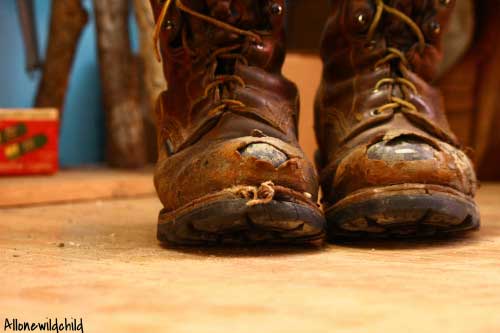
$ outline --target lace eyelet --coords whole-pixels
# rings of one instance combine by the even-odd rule
[[[259,50],[263,50],[265,47],[263,43],[261,42],[263,41],[252,41],[251,44],[251,46],[257,48]]]
[[[271,15],[272,14],[276,16],[280,16],[283,12],[283,7],[277,3],[273,3],[270,8]]]
[[[174,21],[170,20],[166,20],[163,25],[163,27],[164,29],[169,31],[174,29],[175,28],[175,24]]]
[[[369,116],[376,117],[374,116],[378,116],[382,113],[378,110],[380,109],[373,109],[375,110],[371,110],[369,114],[371,115]]]
[[[376,40],[372,40],[364,44],[364,48],[370,51],[375,49],[376,45],[377,45],[377,41]]]
[[[452,0],[441,0],[439,1],[441,5],[447,7],[451,4]]]
[[[352,23],[351,23],[353,31],[358,34],[366,33],[373,19],[373,12],[368,8],[358,8],[353,12],[353,16],[350,19]]]
[[[365,26],[367,22],[367,19],[365,14],[363,13],[357,13],[355,18],[357,22],[357,24],[362,25],[360,26]]]
[[[441,25],[436,21],[432,21],[429,26],[430,30],[430,31],[434,36],[438,36],[441,32]]]

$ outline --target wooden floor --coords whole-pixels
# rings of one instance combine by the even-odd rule
[[[78,176],[78,172],[63,173],[53,178],[23,178],[25,200],[21,203],[11,202],[0,209],[0,317],[36,322],[52,318],[83,318],[85,332],[366,332],[500,332],[500,185],[485,184],[478,195],[484,225],[480,232],[450,240],[381,242],[327,245],[323,247],[301,248],[173,249],[160,246],[155,239],[156,216],[160,206],[152,191],[149,173],[117,174],[95,170]],[[63,201],[60,192],[75,178],[85,179],[99,199],[93,199],[70,190]],[[25,190],[34,185],[43,193],[58,193],[56,201],[47,194],[33,206],[26,203],[26,197],[38,195]],[[0,188],[16,189],[11,178],[0,180]],[[128,190],[110,191],[109,187],[123,187],[126,178]],[[2,190],[0,202],[6,202],[10,193]]]

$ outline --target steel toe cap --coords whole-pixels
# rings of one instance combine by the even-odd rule
[[[356,147],[347,153],[338,163],[333,175],[329,177],[324,177],[328,183],[323,185],[331,190],[326,190],[328,202],[334,202],[349,194],[364,188],[412,183],[417,184],[430,184],[450,187],[470,196],[474,195],[477,181],[471,161],[462,151],[446,143],[436,140],[412,135],[393,137],[387,135],[377,141]]]
[[[318,185],[316,173],[312,165],[306,158],[300,149],[278,139],[270,137],[255,137],[249,136],[235,139],[205,142],[201,141],[175,155],[168,157],[164,154],[160,155],[155,174],[155,184],[159,197],[167,211],[173,210],[201,197],[236,186],[256,186],[269,181],[297,192],[303,193],[313,201],[317,200]]]

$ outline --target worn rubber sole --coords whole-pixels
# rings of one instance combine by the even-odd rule
[[[222,196],[206,200],[200,200],[173,212],[160,211],[157,233],[157,238],[162,242],[177,245],[212,245],[239,244],[243,245],[264,243],[275,244],[309,243],[324,238],[325,220],[321,211],[317,208],[298,202],[274,200],[267,203],[250,206],[247,199]]]
[[[327,231],[329,239],[358,239],[423,237],[444,235],[478,229],[480,225],[479,211],[473,200],[459,192],[447,187],[417,184],[400,185],[369,189],[357,192],[343,199],[325,211],[327,221]]]

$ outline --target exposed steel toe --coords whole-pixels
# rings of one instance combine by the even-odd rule
[[[169,1],[151,0],[157,24],[156,37],[169,88],[159,98],[157,107],[159,155],[155,176],[155,187],[164,207],[159,215],[158,238],[162,241],[181,244],[277,242],[301,242],[314,240],[323,237],[324,217],[317,204],[318,181],[315,169],[306,158],[297,143],[298,97],[296,86],[280,74],[285,52],[284,39],[284,17],[285,5],[283,0],[175,0]]]
[[[470,160],[463,152],[448,125],[440,92],[430,85],[435,76],[436,68],[441,59],[441,37],[455,0],[332,0],[332,10],[324,32],[321,55],[324,63],[323,79],[317,95],[315,113],[315,126],[320,149],[318,161],[329,235],[333,237],[365,237],[422,236],[474,229],[479,226],[479,214],[473,199],[476,188],[476,177]]]

